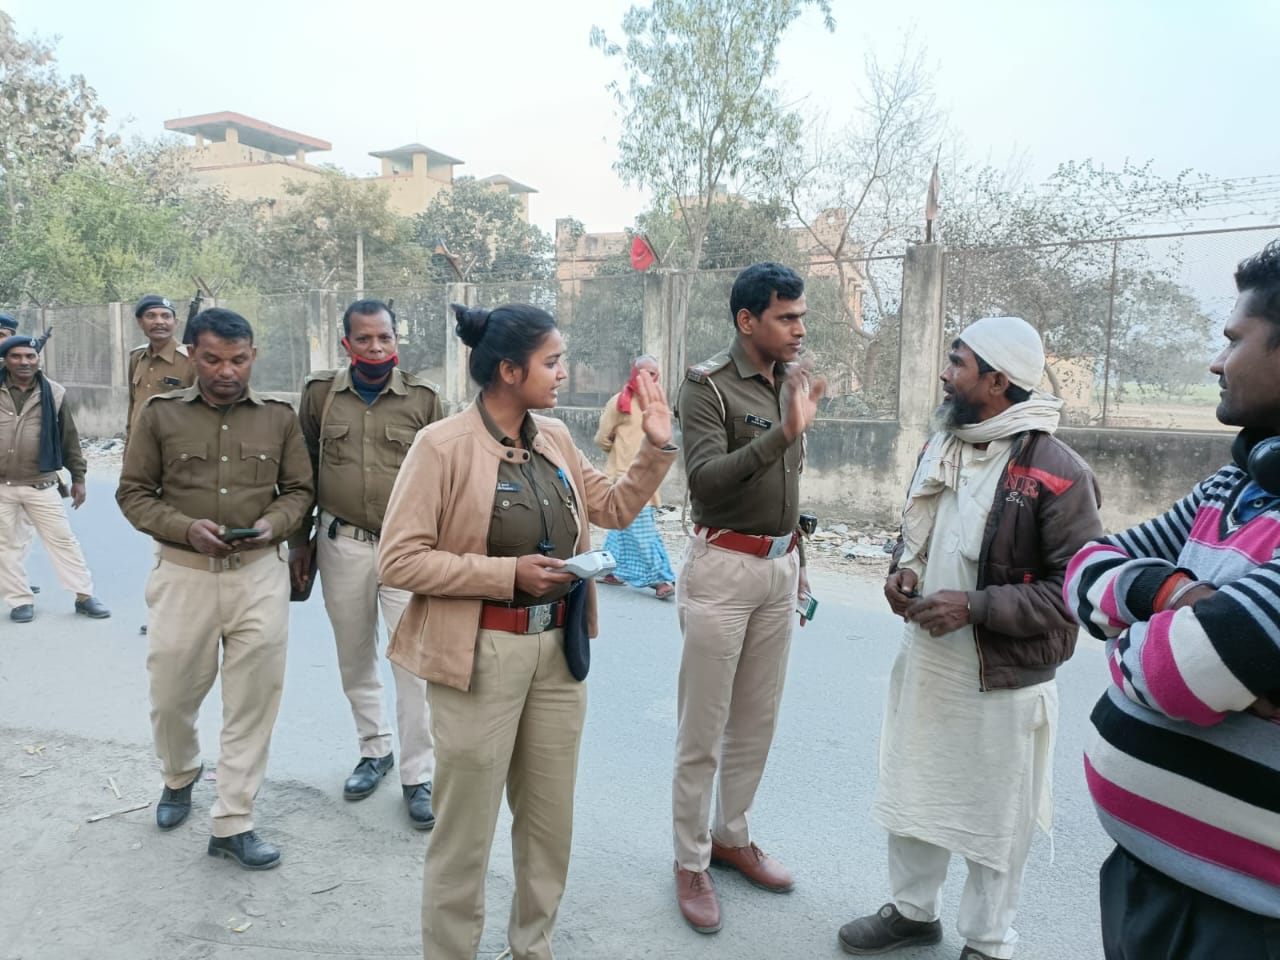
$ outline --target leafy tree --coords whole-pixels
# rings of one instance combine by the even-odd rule
[[[545,281],[554,275],[553,241],[545,232],[525,220],[518,197],[490,188],[471,177],[459,177],[453,181],[452,189],[436,194],[426,210],[415,218],[413,232],[418,244],[432,252],[441,241],[457,260],[458,270],[464,279],[472,283]],[[458,280],[458,275],[443,255],[436,255],[432,260],[429,274],[435,282],[446,283]]]
[[[1111,170],[1088,160],[1062,164],[1043,185],[1024,185],[1003,172],[984,167],[967,168],[958,175],[960,198],[943,208],[943,231],[950,250],[946,320],[951,333],[975,317],[997,313],[1021,315],[1040,330],[1050,356],[1093,359],[1101,381],[1110,317],[1113,395],[1117,396],[1125,384],[1116,363],[1140,383],[1157,383],[1145,344],[1163,343],[1173,353],[1183,349],[1202,355],[1212,321],[1190,293],[1175,283],[1178,249],[1136,241],[1110,242],[1152,218],[1191,215],[1201,203],[1204,178],[1187,171],[1169,180],[1154,174],[1150,163]],[[1085,411],[1070,411],[1074,418],[1088,417]]]
[[[310,290],[343,288],[354,291],[357,285],[357,245],[363,243],[365,272],[363,289],[396,288],[420,280],[427,268],[428,257],[412,240],[412,224],[391,210],[386,188],[352,179],[338,172],[329,172],[320,181],[288,181],[284,209],[268,218],[264,232],[264,257],[256,286],[276,292],[301,292]]]
[[[659,205],[673,204],[684,232],[689,264],[700,265],[712,210],[722,189],[750,193],[777,174],[780,162],[777,144],[789,144],[798,139],[801,123],[770,83],[778,64],[778,47],[786,29],[811,5],[822,11],[827,29],[834,29],[829,0],[654,0],[647,6],[632,6],[622,18],[623,44],[612,42],[601,27],[592,28],[591,44],[610,58],[620,57],[626,80],[609,85],[624,118],[615,167],[625,182],[649,189]],[[676,369],[682,369],[687,312],[681,306],[674,317],[673,341],[677,344]]]
[[[139,144],[81,157],[55,176],[43,175],[17,217],[13,231],[0,235],[0,299],[10,302],[33,301],[44,305],[132,300],[145,290],[179,291],[190,286],[192,276],[238,281],[254,250],[237,245],[237,237],[252,237],[254,214],[247,206],[230,203],[220,193],[208,191],[184,192],[186,170],[175,163],[172,148],[154,144]]]
[[[82,151],[101,151],[116,141],[104,128],[108,114],[83,76],[75,74],[64,80],[57,72],[52,45],[38,38],[20,39],[11,16],[0,10],[0,178],[3,182],[10,226],[16,226],[19,211],[35,186],[43,186],[60,171],[70,167]]]

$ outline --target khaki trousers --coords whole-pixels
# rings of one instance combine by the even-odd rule
[[[201,763],[196,723],[199,709],[221,668],[223,719],[217,773],[217,798],[212,809],[212,833],[222,838],[253,829],[253,802],[264,779],[272,730],[280,703],[285,667],[290,589],[287,554],[283,545],[247,554],[250,560],[238,569],[215,572],[187,567],[168,559],[175,548],[161,547],[144,594],[148,609],[148,657],[153,735],[166,786],[179,789],[196,777]]]
[[[524,636],[485,629],[479,632],[470,692],[429,682],[428,690],[438,763],[432,799],[438,823],[430,838],[425,864],[422,915],[424,960],[475,960],[484,925],[485,877],[504,785],[513,818],[511,837],[515,884],[507,935],[514,960],[551,960],[554,925],[566,882],[572,837],[574,788],[587,699],[586,686],[571,677],[563,655],[563,630],[559,628]]]
[[[326,532],[333,517],[322,513],[317,543],[319,576],[326,609],[334,634],[342,685],[351,707],[362,757],[380,757],[392,752],[392,737],[383,703],[383,688],[378,667],[377,630],[379,605],[388,637],[393,633],[412,594],[380,584],[377,577],[378,543],[339,535],[331,539]],[[424,681],[394,663],[391,667],[396,689],[396,712],[400,743],[399,773],[403,785],[415,785],[433,780],[435,761]]]
[[[33,603],[35,597],[30,591],[25,562],[30,548],[32,527],[39,534],[51,561],[61,586],[69,592],[92,596],[93,582],[80,545],[71,529],[65,507],[55,485],[41,489],[30,486],[0,484],[0,593],[10,608]]]
[[[691,538],[677,582],[677,610],[684,641],[678,688],[678,726],[673,786],[673,834],[676,859],[681,869],[701,872],[709,866],[712,835],[728,846],[745,846],[751,841],[748,817],[776,729],[794,620],[799,564],[796,552],[770,560],[710,546],[703,538]],[[709,826],[713,786],[717,786],[714,822]]]

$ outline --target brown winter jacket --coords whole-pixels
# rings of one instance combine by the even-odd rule
[[[1067,445],[1046,432],[1034,431],[1016,435],[984,529],[976,589],[968,593],[982,691],[1019,688],[1053,679],[1057,668],[1074,653],[1078,627],[1063,602],[1063,583],[1067,563],[1084,544],[1104,533],[1097,508],[1101,503],[1096,481],[1088,465]],[[899,542],[890,571],[896,569],[902,546]]]

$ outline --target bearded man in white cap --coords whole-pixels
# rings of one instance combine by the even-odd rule
[[[1059,702],[1054,672],[1074,651],[1077,628],[1063,602],[1064,573],[1075,551],[1102,532],[1096,482],[1088,466],[1054,435],[1063,401],[1035,390],[1045,371],[1040,335],[1021,318],[1003,317],[976,320],[952,343],[941,379],[945,398],[908,491],[900,538],[883,592],[892,610],[905,620],[901,649],[892,672],[881,737],[875,820],[887,829],[891,902],[841,927],[838,941],[848,954],[873,954],[942,940],[939,897],[952,854],[964,856],[968,869],[956,927],[965,941],[961,960],[1012,957],[1017,938],[1013,923],[1034,826],[1049,830],[1052,813],[1051,773]]]

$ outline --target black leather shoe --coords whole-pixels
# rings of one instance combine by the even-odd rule
[[[415,785],[403,785],[402,790],[407,804],[409,817],[413,828],[421,830],[431,830],[435,824],[435,816],[432,809],[431,796],[431,782],[426,782]]]
[[[96,619],[109,618],[111,615],[109,609],[97,598],[92,596],[82,600],[76,600],[75,605],[75,612]]]
[[[22,604],[11,609],[10,620],[23,623],[30,622],[34,619],[34,606],[31,604]]]
[[[182,788],[174,789],[165,787],[156,808],[156,823],[161,830],[170,830],[182,824],[190,814],[192,789],[204,771],[203,763],[192,781]]]
[[[372,794],[381,780],[394,765],[394,753],[389,753],[383,757],[373,758],[362,758],[344,783],[344,799],[351,801],[361,800]]]
[[[278,866],[281,860],[280,851],[274,845],[257,837],[254,831],[248,831],[230,837],[222,838],[211,836],[208,845],[208,855],[216,857],[221,857],[234,860],[245,869],[254,870],[266,870]]]
[[[910,920],[902,915],[894,903],[885,903],[877,913],[856,919],[842,926],[838,934],[839,944],[846,953],[857,955],[868,955],[885,953],[904,947],[939,943],[942,938],[942,927],[939,920],[923,922]]]

